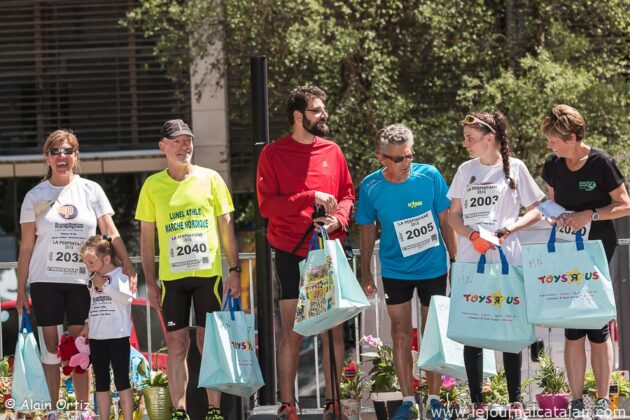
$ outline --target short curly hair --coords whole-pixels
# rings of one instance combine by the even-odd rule
[[[410,144],[413,148],[414,142],[414,137],[412,131],[403,124],[397,123],[385,127],[378,131],[374,142],[377,153],[382,153],[390,145],[399,145]]]
[[[287,113],[288,121],[290,125],[294,124],[293,112],[297,110],[304,114],[308,105],[308,101],[314,98],[318,98],[324,101],[327,99],[326,93],[318,87],[313,85],[306,85],[295,88],[291,91],[287,103]]]

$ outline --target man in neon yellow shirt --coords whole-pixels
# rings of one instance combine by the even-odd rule
[[[194,303],[197,328],[196,341],[201,353],[203,345],[206,313],[220,310],[223,296],[230,290],[234,298],[240,296],[240,271],[237,243],[232,214],[234,208],[227,186],[216,171],[191,164],[194,134],[183,120],[169,120],[163,125],[159,147],[166,157],[167,168],[147,178],[141,190],[135,217],[141,222],[141,251],[142,263],[147,284],[148,299],[153,306],[161,308],[167,331],[169,388],[174,409],[171,419],[189,419],[186,410],[186,391],[188,379],[186,364],[187,351],[190,343],[188,328],[191,299]],[[220,391],[207,390],[209,408],[206,420],[223,420],[220,408]],[[157,229],[160,255],[159,276],[161,284],[161,291],[156,282],[155,263],[155,233]],[[223,286],[220,242],[222,244],[229,264],[229,277]]]

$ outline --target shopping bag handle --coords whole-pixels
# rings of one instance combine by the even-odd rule
[[[31,325],[29,316],[26,310],[26,308],[23,308],[19,331],[22,333],[31,333],[32,331],[32,327]]]
[[[316,249],[315,247],[318,239],[321,237],[324,240],[328,240],[330,239],[326,229],[322,226],[320,228],[320,232],[314,231],[310,241],[308,250],[310,251]]]
[[[549,239],[547,244],[547,248],[549,253],[555,253],[555,247],[557,228],[557,224],[554,223],[552,227]],[[576,239],[575,241],[577,250],[580,251],[584,250],[584,240],[582,235],[580,231],[577,231],[575,235]]]
[[[226,308],[230,313],[231,319],[234,321],[235,317],[234,315],[235,311],[241,311],[241,304],[240,297],[238,298],[233,298],[232,295],[231,290],[228,290],[228,292],[225,300],[223,304],[222,311],[226,311]]]
[[[499,245],[497,248],[499,253],[501,264],[502,274],[505,275],[509,274],[509,265],[506,257],[502,249]],[[478,262],[477,269],[477,273],[482,274],[485,272],[486,258],[486,254],[481,254]]]

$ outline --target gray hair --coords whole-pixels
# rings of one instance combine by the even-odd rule
[[[411,130],[403,124],[397,123],[398,124],[393,124],[379,130],[376,136],[375,143],[376,153],[382,153],[390,145],[403,145],[410,144],[413,148],[414,142],[414,137]]]

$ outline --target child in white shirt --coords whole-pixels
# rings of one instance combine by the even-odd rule
[[[131,320],[131,306],[133,295],[130,289],[129,278],[122,273],[122,268],[117,266],[110,236],[95,235],[89,238],[82,246],[80,250],[81,257],[91,275],[88,285],[90,293],[90,311],[81,335],[89,338],[90,356],[96,381],[96,397],[100,418],[108,420],[110,408],[110,363],[114,374],[114,382],[120,397],[120,404],[125,419],[131,419],[133,415],[133,405],[132,392],[129,379],[129,371]]]

